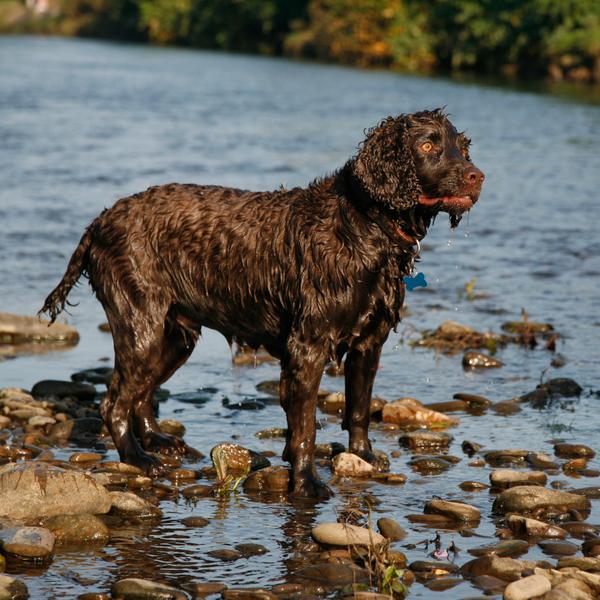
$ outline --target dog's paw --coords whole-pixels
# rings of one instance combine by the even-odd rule
[[[166,468],[159,458],[143,452],[133,457],[124,458],[122,461],[138,468],[143,471],[146,475],[151,477],[163,475],[166,473]]]
[[[172,435],[152,433],[143,442],[144,449],[149,452],[153,452],[169,456],[184,456],[186,452],[186,444],[182,439],[176,436]]]
[[[334,496],[333,491],[326,485],[321,482],[318,478],[312,477],[304,477],[298,481],[294,480],[293,490],[291,496],[295,498],[304,498],[318,500],[326,500]]]
[[[368,450],[357,452],[353,452],[358,456],[370,464],[379,472],[383,472],[388,470],[388,468],[382,460],[376,455],[372,452]]]

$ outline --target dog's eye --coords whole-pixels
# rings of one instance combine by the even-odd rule
[[[424,152],[428,153],[432,152],[435,148],[435,146],[430,142],[425,142],[425,143],[421,145],[420,150],[422,150]]]

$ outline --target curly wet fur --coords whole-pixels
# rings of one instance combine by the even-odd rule
[[[369,131],[356,156],[331,176],[316,180],[306,188],[253,193],[225,187],[169,184],[121,200],[100,215],[86,230],[58,287],[48,296],[42,310],[54,321],[65,305],[69,291],[84,272],[107,314],[115,345],[115,372],[100,409],[122,460],[153,474],[164,471],[162,463],[147,451],[178,454],[186,450],[181,439],[161,433],[149,404],[154,391],[185,362],[196,345],[202,326],[217,330],[227,338],[256,348],[261,345],[281,361],[280,398],[289,422],[284,458],[292,464],[292,491],[296,496],[328,497],[331,491],[319,481],[314,462],[316,393],[326,363],[346,357],[346,409],[342,427],[349,431],[349,449],[382,470],[382,462],[372,453],[368,437],[369,410],[373,384],[382,346],[399,321],[404,295],[403,277],[409,273],[414,253],[413,244],[398,244],[380,224],[382,219],[414,240],[421,239],[438,211],[446,209],[441,196],[466,196],[476,202],[484,176],[472,165],[466,151],[469,141],[455,130],[440,110],[388,118]],[[435,140],[438,155],[424,154],[421,139]],[[453,204],[447,210],[456,223],[460,211]],[[382,216],[378,224],[369,217],[374,209]]]

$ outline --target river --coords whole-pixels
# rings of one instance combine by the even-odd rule
[[[103,548],[58,550],[50,564],[13,570],[28,586],[33,598],[74,598],[85,592],[108,592],[113,581],[128,576],[151,578],[178,586],[190,581],[223,580],[231,586],[271,586],[286,580],[297,565],[297,539],[307,538],[311,524],[335,520],[354,494],[368,493],[377,500],[376,515],[394,517],[410,534],[394,547],[405,552],[410,561],[425,557],[425,550],[405,548],[434,533],[404,520],[435,495],[465,500],[485,513],[476,534],[493,541],[492,494],[461,491],[457,484],[467,480],[488,481],[490,468],[471,468],[459,445],[465,438],[495,449],[524,447],[553,454],[551,439],[558,437],[585,443],[600,452],[599,398],[600,276],[599,175],[600,171],[600,98],[478,83],[213,52],[47,37],[0,36],[0,312],[34,316],[61,277],[85,226],[116,199],[168,182],[224,185],[256,190],[306,185],[315,177],[331,172],[353,155],[364,131],[386,116],[445,106],[455,126],[473,139],[472,160],[487,175],[481,200],[453,232],[441,214],[426,240],[419,267],[429,282],[427,289],[407,293],[407,315],[385,347],[374,393],[388,400],[409,396],[427,403],[450,400],[455,392],[478,394],[496,402],[531,392],[544,378],[571,377],[585,389],[580,398],[539,411],[526,405],[518,415],[460,414],[450,453],[463,459],[447,473],[422,475],[411,470],[408,450],[392,460],[392,470],[409,475],[404,487],[368,483],[340,486],[334,499],[308,510],[285,500],[261,501],[242,493],[228,500],[206,499],[194,505],[181,500],[160,502],[165,515],[160,524],[123,530]],[[186,424],[186,441],[207,455],[214,444],[233,440],[256,451],[274,450],[273,464],[281,464],[282,440],[258,440],[253,434],[264,428],[285,426],[284,412],[274,404],[259,412],[224,410],[222,401],[257,397],[256,383],[278,377],[277,365],[233,366],[229,347],[221,337],[207,330],[189,362],[165,385],[172,395],[161,406],[160,418],[175,418]],[[85,282],[73,292],[67,322],[81,333],[79,345],[64,351],[0,355],[0,387],[30,388],[41,379],[69,379],[73,372],[112,364],[111,336],[97,329],[107,319]],[[410,346],[422,330],[433,330],[450,319],[484,332],[499,332],[503,322],[520,320],[523,308],[531,320],[552,324],[558,335],[556,351],[510,345],[496,353],[504,367],[470,373],[461,367],[461,354],[449,355]],[[208,554],[213,548],[233,546],[241,541],[260,543],[270,552],[227,564]],[[464,549],[456,563],[468,561],[467,548],[486,541],[445,529],[442,540]],[[374,445],[389,454],[398,449],[398,434],[373,425]],[[338,423],[324,414],[317,441],[346,441]],[[450,600],[477,595],[465,580],[443,595]],[[212,522],[201,530],[186,528],[180,520],[189,515],[205,516]],[[211,387],[207,403],[189,405],[184,395]],[[416,582],[410,595],[432,599],[440,594]],[[325,376],[321,388],[342,391],[342,379]],[[599,484],[598,478],[566,478],[575,488]],[[545,558],[540,549],[533,546],[526,558]],[[595,504],[589,522],[600,523],[600,514]],[[474,280],[474,298],[467,297],[465,285]],[[323,480],[332,477],[327,469],[320,467]]]

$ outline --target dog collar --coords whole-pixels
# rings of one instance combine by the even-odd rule
[[[418,245],[417,255],[420,249],[420,244],[418,240],[412,238],[405,233],[396,225],[381,211],[376,207],[372,205],[367,211],[368,216],[382,228],[388,236],[392,238],[396,242],[404,246],[414,247],[414,245]]]

